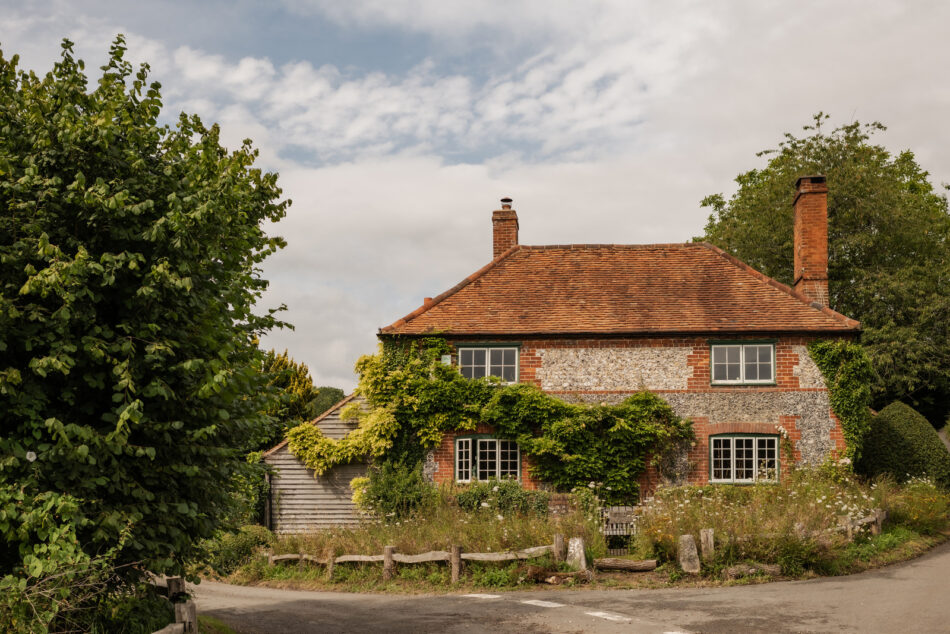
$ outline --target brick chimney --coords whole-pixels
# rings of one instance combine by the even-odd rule
[[[796,183],[796,193],[793,205],[794,209],[794,260],[793,283],[794,289],[823,306],[829,305],[828,268],[828,234],[827,185],[825,176],[814,175],[800,177]]]
[[[512,199],[507,197],[501,199],[501,209],[493,212],[492,220],[493,224],[493,259],[498,257],[512,247],[518,244],[518,235],[519,225],[516,211],[511,208]]]

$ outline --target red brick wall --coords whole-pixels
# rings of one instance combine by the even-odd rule
[[[435,461],[437,466],[432,479],[437,483],[449,483],[454,481],[455,475],[455,465],[454,461],[455,451],[455,438],[469,436],[473,434],[490,434],[494,431],[490,426],[481,424],[472,432],[445,433],[440,446],[433,451]],[[520,480],[523,487],[527,489],[538,489],[541,483],[530,475],[530,468],[531,464],[527,456],[522,451],[521,456],[521,475]]]

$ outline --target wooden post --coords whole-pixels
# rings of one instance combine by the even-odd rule
[[[394,546],[388,545],[384,547],[383,572],[383,580],[387,581],[392,578],[394,570],[394,564],[393,555],[395,550]]]
[[[184,594],[185,594],[185,583],[182,577],[175,576],[177,577],[168,577],[166,581],[168,592],[168,599],[174,601]]]
[[[331,553],[327,553],[326,576],[326,580],[331,581],[333,576],[335,564],[335,556]]]
[[[462,549],[460,545],[452,545],[450,552],[451,574],[451,582],[455,584],[459,583],[462,570],[462,558],[461,560]]]
[[[849,515],[838,515],[837,517],[839,526],[844,530],[846,534],[849,541],[853,541],[853,523]]]
[[[184,632],[188,633],[197,634],[197,609],[196,602],[189,600],[183,603],[175,603],[175,622],[184,624]]]
[[[886,511],[879,509],[875,509],[874,514],[875,519],[871,526],[871,531],[873,535],[880,535],[882,531],[883,527],[883,522],[886,517]]]
[[[706,562],[712,561],[714,557],[714,531],[710,528],[700,530],[700,541],[702,560]]]
[[[566,548],[563,535],[559,533],[554,535],[553,549],[554,558],[556,562],[564,562],[566,555]]]

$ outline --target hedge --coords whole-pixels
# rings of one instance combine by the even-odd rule
[[[900,482],[910,478],[923,476],[932,478],[945,488],[950,488],[950,454],[933,427],[922,415],[904,403],[895,402],[885,408],[873,418],[869,432],[865,439],[863,453],[857,464],[857,471],[871,477],[883,474],[891,474]]]

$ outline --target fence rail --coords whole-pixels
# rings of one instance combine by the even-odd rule
[[[268,554],[268,565],[274,565],[285,562],[309,563],[326,566],[328,576],[332,575],[335,564],[350,563],[383,563],[383,576],[385,580],[391,577],[394,563],[413,564],[436,562],[445,562],[451,564],[453,583],[458,581],[461,571],[463,561],[499,562],[534,559],[551,553],[557,561],[565,561],[566,551],[563,536],[556,534],[554,544],[501,552],[464,552],[460,546],[453,546],[451,551],[432,551],[416,554],[399,554],[393,546],[387,546],[381,555],[346,554],[334,557],[319,557],[304,553]]]

